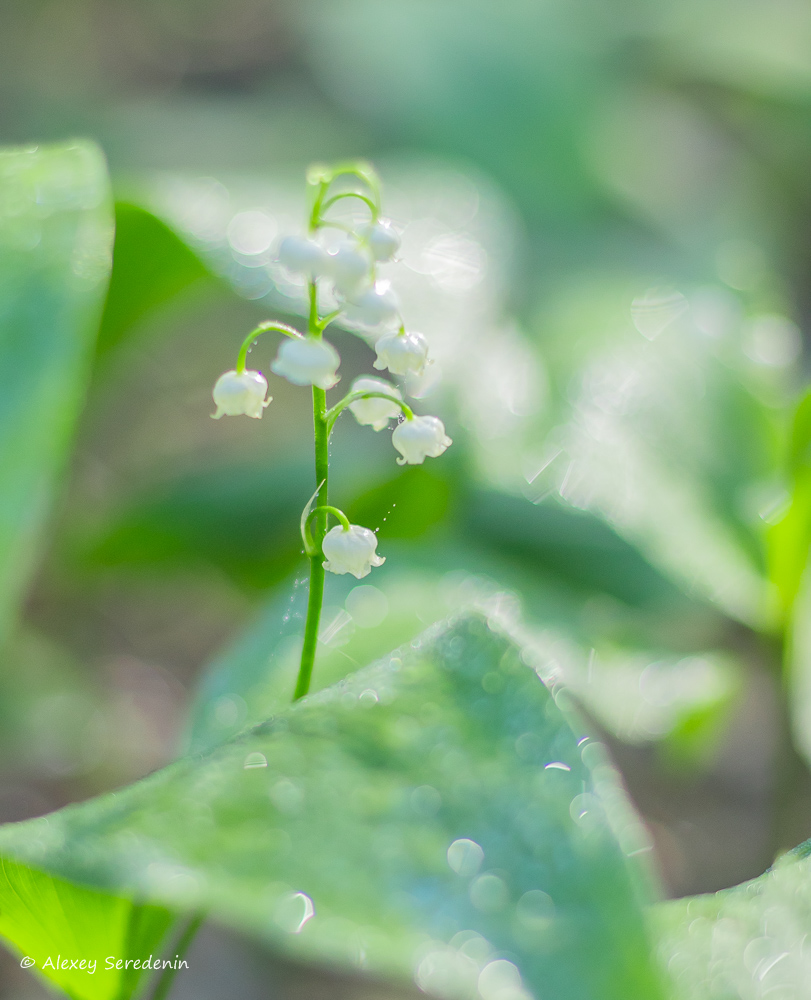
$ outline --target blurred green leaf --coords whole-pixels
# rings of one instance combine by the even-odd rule
[[[51,147],[0,150],[0,568],[0,638],[5,633],[37,556],[39,535],[47,514],[57,474],[62,470],[75,422],[83,402],[95,336],[110,267],[112,216],[107,175],[101,151],[89,143],[72,143]]]
[[[713,1000],[730,997],[774,997],[799,998],[808,996],[807,929],[811,920],[811,841],[781,857],[765,875],[735,887],[708,895],[682,899],[658,905],[652,911],[652,925],[659,939],[658,949],[661,962],[672,982],[674,1000]]]
[[[410,466],[389,480],[357,496],[347,508],[347,513],[353,523],[382,527],[387,538],[408,539],[417,538],[444,519],[449,508],[451,489],[447,478],[421,466]]]
[[[578,589],[603,591],[633,606],[687,603],[685,596],[670,579],[649,563],[639,551],[625,540],[602,519],[586,511],[572,509],[550,500],[534,505],[526,499],[494,491],[480,491],[471,495],[463,511],[466,531],[481,545],[490,546],[520,561],[544,567]]]
[[[107,958],[144,960],[149,956],[158,959],[158,949],[170,923],[171,915],[165,908],[136,904],[128,899],[92,890],[29,868],[5,858],[0,866],[0,933],[20,955],[34,960],[37,973],[66,992],[73,1000],[126,1000],[131,997],[143,974],[140,968],[108,968]]]
[[[166,303],[181,292],[196,284],[215,279],[192,250],[163,221],[137,205],[119,201],[115,206],[115,224],[114,263],[98,339],[98,352],[104,353],[115,347],[139,321],[155,308]]]
[[[202,910],[292,956],[412,980],[428,993],[472,998],[478,995],[534,995],[609,1000],[661,996],[639,904],[644,882],[637,856],[647,845],[599,746],[583,740],[529,665],[495,619],[472,614],[431,630],[409,646],[333,688],[296,704],[206,756],[187,758],[123,791],[0,831],[1,853],[35,868],[104,890],[132,893],[179,910]]]
[[[790,493],[785,502],[785,511],[776,510],[775,515],[777,519],[768,532],[769,578],[777,589],[780,601],[780,609],[784,619],[788,618],[798,593],[807,563],[811,538],[811,392],[800,401],[795,413],[788,442],[787,471],[790,484]]]
[[[572,506],[598,514],[689,594],[710,601],[729,615],[759,628],[770,628],[774,618],[765,577],[764,524],[760,514],[763,494],[778,471],[776,416],[783,389],[775,383],[774,373],[757,366],[744,354],[745,332],[730,296],[716,290],[689,299],[671,289],[652,289],[637,298],[623,321],[615,312],[607,323],[609,335],[575,351],[586,358],[572,380],[570,362],[562,362],[558,390],[566,393],[565,419],[548,438],[544,457],[529,487],[535,500],[556,493]],[[551,356],[565,356],[561,340],[577,326],[571,318],[568,326],[548,333],[559,341]]]

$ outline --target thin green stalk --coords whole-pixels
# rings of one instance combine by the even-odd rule
[[[163,1000],[167,997],[178,969],[172,966],[177,966],[184,956],[197,932],[204,921],[204,915],[199,915],[191,919],[174,946],[174,958],[171,965],[162,970],[152,996],[152,1000]]]
[[[308,693],[316,654],[322,606],[325,574],[321,546],[327,526],[327,512],[324,508],[328,506],[329,443],[326,396],[325,390],[312,386],[316,484],[320,484],[316,495],[313,539],[315,554],[310,557],[309,593],[307,614],[299,672],[293,698],[294,702]],[[316,282],[312,280],[309,291],[310,303],[308,333],[313,336],[320,337],[319,319]]]
[[[297,700],[307,694],[309,690],[317,646],[322,605],[325,574],[321,546],[327,525],[328,487],[328,436],[326,414],[326,394],[324,390],[313,386],[313,416],[315,440],[315,466],[316,482],[321,484],[316,497],[313,539],[316,554],[310,557],[309,598],[300,666],[293,700]]]

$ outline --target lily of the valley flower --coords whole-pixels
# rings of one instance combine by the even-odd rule
[[[329,271],[338,292],[345,296],[349,296],[357,292],[362,284],[369,279],[372,264],[369,253],[352,240],[344,240],[334,252],[328,255]]]
[[[279,259],[283,266],[292,273],[301,274],[311,279],[326,275],[330,269],[330,261],[329,256],[323,248],[313,240],[298,236],[292,235],[284,238],[279,247]]]
[[[396,418],[402,410],[395,402],[378,397],[360,399],[350,403],[349,408],[360,425],[371,425],[375,431],[379,431],[387,426],[391,418]],[[398,388],[381,379],[362,377],[355,380],[352,387],[352,392],[380,392],[385,393],[398,399],[402,398]]]
[[[323,565],[326,570],[338,575],[351,574],[359,580],[368,575],[372,567],[381,566],[386,559],[376,554],[377,538],[370,529],[356,525],[350,525],[348,529],[341,526],[333,527],[325,536],[322,543],[322,550],[326,560]]]
[[[403,458],[397,459],[398,464],[422,464],[426,457],[439,457],[453,442],[446,434],[444,425],[439,418],[432,416],[415,416],[402,422],[393,431],[392,442]]]
[[[313,337],[307,337],[300,339],[286,339],[281,343],[277,356],[272,365],[272,371],[296,385],[313,385],[323,389],[330,389],[340,380],[336,372],[341,360],[334,347],[325,340]]]
[[[379,338],[375,345],[377,356],[374,367],[379,370],[387,369],[394,374],[401,375],[415,374],[420,376],[429,362],[428,355],[428,343],[421,333],[400,331],[386,334]]]
[[[225,373],[217,380],[212,393],[217,410],[212,416],[215,420],[225,415],[244,415],[255,418],[261,418],[264,408],[268,406],[272,397],[265,398],[269,384],[259,371],[245,370],[238,372],[232,370]]]
[[[391,261],[400,246],[400,239],[388,220],[380,220],[369,224],[361,231],[361,235],[370,249],[375,260],[381,262]]]
[[[346,316],[352,321],[369,328],[394,320],[399,315],[399,305],[396,297],[391,289],[389,281],[377,281],[374,286],[348,298],[344,311]]]

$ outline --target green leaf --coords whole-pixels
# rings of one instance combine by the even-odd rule
[[[674,1000],[714,1000],[743,997],[784,997],[788,1000],[808,996],[807,931],[811,921],[811,841],[784,856],[764,875],[735,887],[712,894],[660,904],[652,910],[652,925],[659,938],[659,956],[672,981]]]
[[[736,319],[735,304],[724,301],[709,303],[722,317],[718,322],[700,298],[691,303],[681,294],[654,289],[634,301],[631,315],[609,317],[616,325],[607,343],[577,344],[577,353],[585,354],[565,421],[548,438],[546,456],[530,486],[536,501],[556,493],[572,506],[603,516],[621,536],[690,594],[711,602],[729,616],[765,630],[773,625],[773,609],[765,574],[764,522],[760,516],[763,488],[778,470],[774,409],[762,400],[780,398],[781,390],[744,355],[745,329]],[[588,297],[582,288],[574,307],[579,316],[558,334],[557,350],[570,361],[575,351],[564,351],[563,336],[588,327],[578,302]],[[561,372],[560,391],[572,384],[569,370]],[[617,289],[613,298],[623,295],[623,312],[627,309],[624,289]]]
[[[0,150],[0,639],[5,634],[37,555],[38,538],[49,507],[55,479],[62,466],[85,392],[95,335],[109,274],[112,237],[112,216],[107,176],[103,156],[93,144],[73,143],[51,147]]]
[[[799,591],[808,559],[811,542],[811,392],[799,402],[792,422],[788,445],[787,469],[791,491],[784,511],[776,511],[777,520],[770,529],[768,535],[769,578],[778,591],[782,618],[787,620]]]
[[[599,746],[579,736],[564,712],[562,691],[554,699],[528,663],[534,655],[504,634],[498,620],[470,614],[433,629],[403,649],[328,690],[309,697],[205,756],[189,757],[120,792],[0,831],[1,854],[61,878],[188,911],[201,910],[299,960],[322,962],[416,982],[428,993],[450,997],[509,995],[611,1000],[661,997],[659,978],[652,966],[640,901],[646,894],[638,856],[647,845]]]
[[[131,900],[81,887],[5,859],[0,865],[0,932],[22,956],[35,962],[25,964],[78,1000],[123,1000],[131,996],[142,975],[140,968],[115,968],[118,959],[142,961],[151,955],[158,959],[158,949],[172,916],[166,908],[135,904]],[[107,959],[113,956],[112,969]]]
[[[115,207],[115,225],[114,264],[99,334],[98,351],[104,353],[115,347],[139,321],[155,308],[165,304],[181,292],[196,284],[214,280],[212,275],[191,249],[163,221],[137,205],[119,201]]]

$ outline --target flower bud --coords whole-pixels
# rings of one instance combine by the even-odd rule
[[[444,425],[436,416],[416,416],[410,420],[406,419],[393,430],[392,442],[403,458],[398,459],[398,464],[422,464],[426,457],[439,457],[452,444],[452,440],[446,435]]]
[[[271,401],[272,397],[265,399],[268,387],[268,383],[259,371],[245,370],[239,373],[232,370],[225,373],[217,380],[212,393],[217,410],[212,416],[215,420],[225,415],[245,415],[255,418],[261,418],[263,410]]]
[[[377,358],[373,366],[379,370],[388,369],[392,374],[403,375],[412,374],[421,375],[429,362],[427,341],[422,334],[416,332],[384,334],[375,344]]]
[[[338,575],[350,573],[358,579],[367,576],[372,568],[383,564],[386,559],[376,554],[377,538],[370,529],[351,524],[348,530],[340,526],[333,527],[323,538],[322,550],[326,560],[323,565],[326,570]]]
[[[333,280],[336,290],[344,296],[348,296],[357,291],[362,283],[369,279],[372,262],[368,252],[359,246],[355,241],[345,240],[338,247],[335,252],[328,255],[329,272]]]
[[[392,227],[390,221],[381,219],[374,223],[369,224],[361,230],[361,236],[369,247],[373,257],[376,261],[383,262],[390,261],[398,250],[401,242],[399,237]]]
[[[350,297],[344,309],[345,315],[352,321],[369,328],[394,319],[399,315],[399,305],[396,297],[390,287],[390,283],[386,281],[378,281],[374,286]]]
[[[340,380],[336,372],[341,360],[334,347],[326,341],[312,336],[300,339],[285,339],[281,344],[276,358],[271,366],[272,371],[296,385],[313,385],[323,389],[330,389]]]
[[[375,431],[379,431],[386,427],[390,419],[399,415],[402,409],[395,403],[378,397],[356,400],[348,405],[360,425],[371,425]],[[362,377],[355,380],[352,387],[352,391],[383,392],[398,399],[402,398],[398,388],[381,379]]]
[[[300,236],[290,235],[283,239],[279,248],[279,259],[283,266],[292,273],[301,274],[311,279],[323,276],[328,273],[330,265],[329,257],[325,250],[313,240]]]

